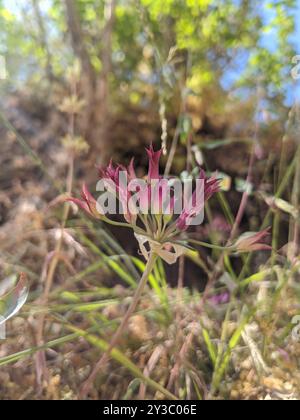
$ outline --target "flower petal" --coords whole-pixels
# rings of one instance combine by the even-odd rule
[[[247,232],[240,236],[235,243],[235,247],[238,252],[248,252],[260,250],[270,250],[273,248],[272,247],[266,244],[261,242],[262,241],[270,234],[270,227],[259,232]]]
[[[152,144],[149,149],[146,149],[149,159],[148,181],[149,183],[153,179],[158,179],[160,178],[159,173],[159,163],[162,152],[161,148],[160,150],[155,152]]]

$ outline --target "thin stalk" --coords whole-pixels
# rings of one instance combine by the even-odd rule
[[[288,257],[292,262],[297,254],[299,246],[299,218],[295,219],[291,216],[290,220],[289,233],[289,242]],[[296,168],[295,173],[292,193],[291,200],[292,205],[296,208],[299,209],[300,186],[300,164],[299,159],[296,164]]]
[[[145,269],[138,286],[133,297],[133,299],[122,321],[114,335],[110,343],[108,348],[97,363],[94,368],[91,374],[83,386],[80,393],[80,398],[83,399],[86,397],[98,373],[102,367],[106,364],[110,357],[111,352],[118,343],[128,325],[128,323],[138,304],[140,300],[143,291],[147,283],[149,276],[154,268],[157,257],[152,251],[149,258],[147,262]]]
[[[196,240],[190,239],[186,240],[190,243],[201,246],[212,249],[226,251],[232,251],[234,248],[230,246],[220,246],[204,242]]]

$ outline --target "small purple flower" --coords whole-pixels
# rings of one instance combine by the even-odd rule
[[[204,181],[204,186],[197,187],[205,190],[203,191],[194,191],[191,201],[188,206],[184,208],[177,222],[177,228],[182,231],[187,230],[190,224],[190,221],[202,211],[205,203],[207,201],[220,189],[219,182],[215,177],[207,178],[205,173],[202,169],[200,172],[199,179]],[[202,192],[204,195],[204,202],[199,202],[198,206],[194,206],[196,199],[196,194]]]
[[[153,146],[146,150],[149,161],[148,175],[146,180],[137,180],[134,166],[133,158],[127,168],[122,165],[114,165],[111,160],[107,167],[99,170],[100,178],[108,182],[111,187],[112,192],[118,199],[122,206],[126,224],[112,221],[103,214],[99,214],[97,210],[98,203],[84,184],[82,190],[82,198],[68,198],[93,217],[97,218],[109,223],[126,226],[133,229],[143,251],[146,256],[143,246],[145,238],[156,251],[160,250],[166,261],[174,261],[182,251],[182,245],[172,242],[181,232],[186,230],[196,217],[203,211],[205,202],[211,198],[213,194],[219,191],[219,181],[214,177],[207,178],[204,170],[200,170],[200,174],[188,203],[181,197],[177,197],[169,184],[170,180],[162,177],[159,172],[159,166],[162,150],[154,151]],[[177,219],[175,213],[175,208],[177,201],[182,200]],[[168,254],[170,246],[175,249],[175,257]],[[133,203],[131,198],[135,198],[137,192],[137,202]],[[122,181],[121,175],[125,175],[126,182]],[[136,188],[135,193],[132,191]]]
[[[149,159],[148,181],[149,185],[153,179],[154,180],[160,179],[159,170],[159,165],[160,159],[162,152],[162,150],[155,152],[152,145],[151,145],[149,149],[146,149],[147,154]]]
[[[241,253],[245,252],[249,252],[261,250],[272,250],[271,246],[266,244],[263,242],[270,234],[270,227],[259,232],[249,232],[242,235],[237,240],[233,246],[237,251]]]
[[[214,295],[209,298],[209,300],[212,304],[217,305],[228,303],[230,299],[230,295],[229,292],[225,292],[218,295]]]
[[[89,191],[86,185],[87,184],[83,184],[81,194],[82,198],[81,199],[72,197],[67,199],[70,201],[76,204],[77,205],[87,213],[91,216],[97,218],[101,218],[100,214],[96,208],[96,204],[97,204],[95,199]]]

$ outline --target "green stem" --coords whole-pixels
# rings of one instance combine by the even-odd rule
[[[197,245],[202,246],[207,248],[225,251],[229,251],[233,250],[233,247],[229,246],[225,246],[225,247],[212,244],[196,240],[191,239],[187,239],[188,242]]]

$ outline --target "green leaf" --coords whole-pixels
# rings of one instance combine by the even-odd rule
[[[217,357],[217,352],[215,347],[210,338],[208,331],[204,328],[202,328],[202,333],[209,355],[214,366],[215,366]]]

